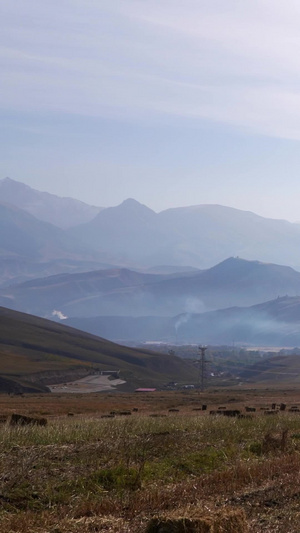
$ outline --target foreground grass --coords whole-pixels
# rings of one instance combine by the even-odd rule
[[[250,419],[243,419],[194,415],[154,417],[136,415],[111,419],[89,418],[66,418],[53,420],[45,427],[11,427],[5,424],[0,428],[0,531],[29,533],[47,531],[59,532],[74,531],[145,531],[145,521],[156,513],[171,512],[180,507],[202,505],[211,508],[223,504],[244,505],[245,501],[263,501],[264,494],[276,502],[282,499],[293,502],[291,511],[281,518],[280,528],[269,531],[299,531],[298,514],[298,498],[294,495],[300,492],[300,417],[284,412],[273,417],[259,415]],[[249,520],[253,520],[253,531],[268,531],[260,520],[269,513],[269,508],[255,511],[255,506],[248,505]],[[291,515],[295,526],[291,529]],[[276,496],[269,497],[274,489]],[[288,529],[284,529],[286,520]]]

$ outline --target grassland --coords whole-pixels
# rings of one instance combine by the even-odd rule
[[[242,510],[253,533],[268,532],[297,533],[300,529],[300,413],[287,411],[290,406],[300,405],[300,394],[296,391],[250,391],[233,390],[198,393],[109,394],[79,395],[27,395],[20,397],[0,396],[0,412],[8,416],[14,412],[35,416],[47,416],[48,426],[12,427],[6,422],[0,428],[0,530],[9,533],[62,533],[108,531],[115,533],[141,533],[146,531],[146,525],[153,516],[193,516],[195,512],[213,516],[221,509],[229,513],[233,509]],[[256,406],[256,412],[244,419],[209,415],[209,409],[217,410],[220,406],[245,412],[245,406]],[[283,401],[287,404],[287,410],[267,417],[264,410]],[[114,418],[101,418],[112,411],[116,412]],[[208,405],[208,411],[199,410],[204,402]],[[237,530],[217,529],[216,533]],[[129,411],[130,415],[120,414]]]

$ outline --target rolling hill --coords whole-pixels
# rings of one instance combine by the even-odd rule
[[[144,287],[144,297],[149,296],[150,301],[155,302],[156,309],[164,310],[159,314],[164,314],[172,309],[173,314],[184,311],[193,313],[224,308],[231,306],[247,306],[287,295],[294,296],[300,295],[300,273],[286,266],[247,260],[232,256],[213,267],[185,277],[166,279],[154,284],[149,284]],[[148,311],[153,314],[155,307]]]
[[[83,243],[78,243],[69,236],[61,229],[49,223],[40,220],[23,210],[0,201],[0,286],[39,276],[45,276],[61,272],[75,272],[112,266],[111,263],[106,263],[106,257],[90,252]]]
[[[185,312],[194,313],[236,306],[248,306],[287,295],[292,296],[300,295],[300,273],[289,267],[234,258],[230,258],[207,270],[175,274],[147,274],[126,269],[111,269],[74,274],[63,274],[34,280],[14,286],[0,289],[0,304],[13,309],[51,318],[54,311],[59,311],[67,317],[122,316],[172,316]]]
[[[93,316],[100,313],[107,314],[139,314],[148,313],[152,307],[146,287],[150,287],[163,280],[177,278],[177,274],[156,274],[137,272],[126,269],[120,269],[114,268],[74,274],[63,274],[31,280],[27,282],[0,289],[0,304],[13,309],[51,318],[55,309],[70,316],[77,315]],[[194,271],[180,274],[180,279],[186,277],[194,275]],[[166,306],[159,302],[163,312]],[[153,308],[155,304],[154,298],[152,304]],[[161,314],[157,305],[158,314]]]
[[[185,313],[172,317],[99,317],[83,318],[76,317],[66,320],[67,324],[98,335],[104,335],[113,340],[126,343],[134,342],[159,341],[183,344],[190,343],[229,345],[235,344],[255,346],[300,346],[300,297],[286,297],[248,307],[235,307],[202,313]]]
[[[256,363],[240,373],[239,378],[251,384],[256,383],[256,385],[277,387],[290,386],[299,387],[300,381],[300,355],[280,355],[268,358],[261,362]]]
[[[174,323],[178,339],[192,341],[200,338],[202,343],[228,344],[226,345],[239,344],[258,346],[274,346],[291,347],[300,346],[300,297],[285,297],[249,307],[236,307],[200,314],[185,314],[177,316]]]
[[[52,382],[63,382],[70,378],[81,377],[96,370],[120,370],[122,378],[126,380],[128,389],[138,386],[160,386],[172,380],[193,382],[194,368],[177,357],[168,354],[164,355],[145,350],[136,350],[115,344],[106,340],[48,320],[17,312],[1,307],[0,312],[0,376],[16,381],[23,380],[47,384]]]

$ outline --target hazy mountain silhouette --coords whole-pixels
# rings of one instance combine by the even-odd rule
[[[88,205],[78,200],[66,197],[62,198],[52,194],[38,191],[20,182],[7,178],[0,180],[0,201],[10,204],[26,211],[39,219],[62,228],[68,228],[88,221],[95,217],[102,208]]]
[[[155,274],[136,272],[125,269],[114,269],[85,272],[78,274],[61,274],[37,279],[0,289],[0,304],[11,308],[43,316],[51,317],[54,310],[58,310],[71,317],[78,314],[88,316],[102,314],[140,314],[149,312],[151,308],[157,309],[160,315],[169,304],[160,310],[160,302],[152,300],[147,291],[147,286],[151,287],[164,280],[176,278],[180,279],[194,275],[194,270],[187,273],[181,273],[179,278],[177,274]]]
[[[147,274],[126,269],[113,269],[88,272],[77,274],[62,274],[41,279],[32,280],[21,284],[0,289],[0,300],[1,304],[14,309],[48,317],[52,316],[53,311],[58,311],[69,317],[74,316],[89,317],[102,315],[131,316],[173,316],[180,313],[196,313],[234,306],[248,306],[287,295],[292,296],[300,296],[300,273],[290,267],[245,260],[238,258],[230,258],[207,270],[177,274]]]
[[[193,340],[198,339],[205,343],[228,344],[237,343],[254,345],[285,346],[295,346],[300,345],[300,297],[289,297],[288,296],[246,308],[235,307],[211,312],[200,315],[183,315],[176,317],[174,325],[177,333],[177,339]]]
[[[90,222],[71,229],[70,234],[86,242],[96,250],[101,250],[113,255],[115,262],[121,261],[147,267],[159,264],[189,265],[200,268],[206,268],[231,256],[241,256],[246,259],[288,264],[295,267],[300,267],[300,261],[298,251],[300,244],[300,225],[281,220],[267,219],[250,212],[217,205],[203,205],[170,209],[157,213],[134,200],[130,199],[115,207],[104,209]]]
[[[284,297],[261,304],[249,307],[236,307],[198,314],[185,313],[174,317],[100,317],[82,318],[76,317],[68,319],[66,323],[72,326],[94,334],[105,335],[112,340],[126,342],[137,342],[154,341],[183,343],[224,344],[230,345],[235,344],[258,346],[300,346],[300,297]]]
[[[33,216],[18,208],[7,204],[0,203],[0,245],[1,255],[7,254],[16,255],[38,259],[45,259],[47,255],[57,256],[62,253],[62,249],[68,249],[70,240],[69,241],[62,230],[48,223],[42,222]]]
[[[72,229],[69,232],[70,235],[82,240],[96,250],[100,249],[110,254],[116,262],[120,261],[138,265],[149,266],[154,266],[157,264],[179,264],[175,262],[165,252],[166,247],[174,245],[176,240],[176,234],[173,229],[161,224],[156,213],[147,207],[132,199],[127,199],[123,203],[116,207],[107,208],[103,210],[90,222]],[[189,264],[188,258],[184,264]]]
[[[91,253],[83,243],[78,243],[61,229],[49,223],[40,220],[23,210],[8,204],[0,203],[0,284],[21,280],[42,275],[47,275],[58,272],[88,270],[92,268],[102,268],[101,259],[106,260],[104,255],[102,259],[100,254]]]
[[[60,261],[62,257],[72,256],[74,272],[80,271],[83,264],[101,264],[122,266],[133,270],[154,268],[158,265],[190,266],[195,268],[206,269],[230,256],[240,256],[246,259],[289,265],[300,269],[300,260],[298,251],[300,247],[300,225],[281,220],[266,219],[253,213],[218,205],[200,205],[170,209],[157,213],[133,199],[126,200],[117,206],[100,210],[71,199],[62,199],[47,193],[41,193],[25,185],[6,178],[0,181],[1,222],[0,263],[0,284],[4,284],[15,277],[19,280],[48,271],[40,267],[42,261]],[[97,210],[97,214],[92,220],[64,231],[49,225],[47,231],[43,217],[63,226],[74,225],[80,212],[81,220],[91,218]],[[7,259],[15,260],[16,277],[13,268],[9,276]],[[64,272],[64,267],[58,266],[47,273]],[[22,263],[23,258],[26,265],[26,275],[22,278]],[[28,219],[29,211],[35,214],[35,218]],[[34,260],[35,264],[32,273],[29,266]],[[23,211],[24,223],[20,222]],[[67,267],[65,271],[73,270]]]

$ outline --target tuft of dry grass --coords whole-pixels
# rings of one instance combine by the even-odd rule
[[[160,517],[151,519],[147,526],[145,533],[247,533],[249,530],[245,512],[241,509],[227,509],[220,511],[215,510],[209,513],[205,510],[197,508],[193,510],[189,509],[178,511],[171,516],[165,517]],[[179,513],[185,517],[178,517]]]

